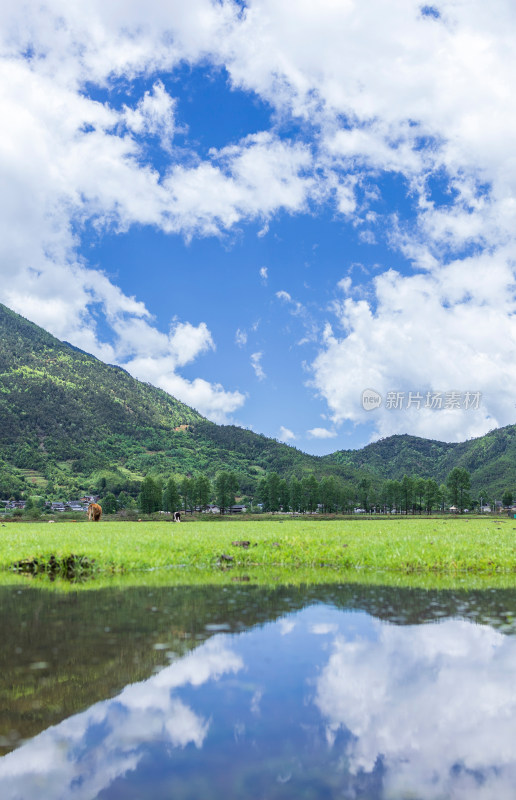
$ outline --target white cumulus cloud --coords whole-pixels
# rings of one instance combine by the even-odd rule
[[[278,437],[280,441],[286,442],[294,440],[297,438],[294,432],[288,428],[284,426],[280,426]]]
[[[127,296],[100,270],[77,256],[86,224],[99,232],[123,232],[138,224],[185,237],[221,236],[245,222],[256,221],[263,237],[276,214],[315,214],[329,205],[338,225],[343,220],[355,224],[358,238],[373,243],[388,231],[389,244],[412,262],[413,274],[389,273],[379,264],[372,297],[345,301],[338,313],[337,332],[328,328],[314,365],[314,387],[326,400],[336,423],[364,421],[358,398],[362,390],[474,389],[483,392],[482,410],[476,414],[387,414],[384,405],[375,418],[377,435],[404,430],[447,438],[463,438],[511,421],[516,391],[514,312],[516,245],[516,161],[513,156],[516,115],[514,82],[516,21],[512,0],[440,0],[437,14],[424,14],[419,0],[368,1],[249,0],[244,9],[235,2],[152,0],[146,4],[48,0],[43,4],[5,1],[0,10],[0,181],[0,300],[60,336],[107,360],[137,365],[193,400],[212,418],[222,419],[243,402],[243,394],[162,371],[164,357],[178,369],[209,340],[199,325],[176,334],[189,339],[183,357],[169,335],[169,353],[158,353],[155,367],[145,344],[157,331],[150,313],[138,297]],[[180,157],[173,146],[181,126],[179,103],[166,79],[181,63],[225,69],[231,86],[264,100],[274,111],[271,124],[222,146],[200,151],[193,140]],[[382,180],[396,176],[411,212],[408,219],[397,209],[371,216],[370,204],[383,196]],[[303,344],[319,337],[319,328],[288,292],[277,293],[304,322]],[[124,84],[131,99],[119,105],[109,99],[109,89]],[[148,137],[159,140],[163,158],[153,163],[148,154]],[[100,312],[112,333],[106,338],[95,320]],[[141,351],[133,331],[144,331]]]
[[[135,108],[125,107],[125,122],[128,128],[137,134],[150,134],[158,136],[164,149],[170,150],[176,127],[175,120],[175,110],[176,100],[169,95],[161,81],[157,81],[151,91],[145,92],[144,96],[137,104]]]
[[[321,427],[315,427],[308,430],[307,435],[311,438],[322,439],[326,439],[333,438],[337,436],[337,432]]]
[[[507,252],[504,256],[479,255],[435,269],[430,273],[404,276],[393,270],[383,273],[374,280],[374,305],[366,300],[347,298],[336,307],[340,333],[327,326],[323,346],[313,364],[313,384],[327,401],[334,421],[371,422],[380,436],[411,430],[413,434],[455,441],[482,434],[490,429],[513,421],[516,374],[513,356],[516,344],[515,300],[513,295],[514,271]],[[454,392],[461,394],[461,408],[425,409],[426,392]],[[398,410],[389,408],[386,401],[389,392],[403,393],[406,407],[409,392],[422,395],[420,407]],[[361,406],[361,392],[372,388],[383,396],[382,407],[366,412]],[[480,408],[465,408],[465,392],[481,394]]]

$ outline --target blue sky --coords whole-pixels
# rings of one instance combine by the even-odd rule
[[[317,454],[359,446],[397,432],[457,442],[515,421],[516,370],[515,361],[516,166],[512,154],[516,121],[512,72],[515,13],[509,0],[495,0],[488,12],[481,0],[447,0],[431,6],[408,0],[362,4],[349,0],[247,0],[194,0],[186,6],[178,0],[103,4],[50,0],[45,4],[7,2],[0,13],[1,129],[0,301],[61,337],[167,391],[218,422],[239,424]],[[364,409],[363,390],[372,390],[376,403]]]

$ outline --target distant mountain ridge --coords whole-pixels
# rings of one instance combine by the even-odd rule
[[[323,457],[308,455],[295,448],[233,425],[217,425],[165,392],[133,378],[124,368],[104,363],[75,346],[62,341],[0,304],[0,476],[36,474],[35,481],[53,481],[62,486],[87,486],[89,476],[102,470],[114,470],[135,481],[148,473],[188,475],[203,472],[213,477],[218,470],[231,469],[238,473],[243,491],[252,493],[260,477],[273,470],[284,477],[301,476],[311,473],[356,482],[367,474],[375,485],[388,478],[401,479],[405,473],[443,481],[454,466],[463,466],[471,473],[473,488],[499,491],[516,485],[516,426],[510,425],[464,443],[447,443],[406,435],[393,435],[358,450],[342,450]]]
[[[500,493],[506,488],[516,487],[516,425],[510,425],[489,432],[483,436],[460,443],[449,443],[417,437],[406,434],[387,437],[358,450],[340,450],[322,459],[366,471],[379,478],[400,480],[405,474],[435,479],[443,483],[450,471],[457,466],[466,468],[472,477],[473,489],[493,489]]]

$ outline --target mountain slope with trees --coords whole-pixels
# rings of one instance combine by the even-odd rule
[[[516,425],[511,425],[490,432],[481,437],[460,443],[447,443],[406,435],[394,435],[368,445],[360,450],[343,450],[324,457],[324,461],[362,470],[377,478],[399,480],[405,475],[417,475],[423,478],[432,478],[439,483],[445,482],[448,475],[455,466],[465,469],[471,474],[472,489],[478,491],[484,488],[500,495],[507,486],[516,486]]]
[[[34,480],[73,491],[74,487],[95,488],[95,481],[106,471],[119,477],[115,490],[135,490],[134,484],[150,473],[166,476],[172,474],[184,475],[204,473],[213,478],[219,471],[230,469],[238,475],[241,491],[251,492],[261,475],[271,471],[301,478],[306,474],[333,475],[343,479],[355,477],[358,470],[345,464],[326,462],[264,436],[230,425],[216,425],[160,389],[136,380],[120,367],[108,365],[59,339],[0,304],[0,491],[21,481],[28,473],[37,474]]]
[[[235,425],[216,425],[165,392],[133,378],[122,368],[109,365],[53,336],[0,304],[0,497],[8,497],[14,492],[72,492],[86,489],[138,494],[144,476],[156,475],[165,483],[171,475],[180,478],[203,475],[211,479],[224,470],[237,475],[240,493],[258,497],[265,492],[264,479],[271,475],[289,483],[289,492],[295,496],[302,481],[308,493],[308,480],[333,480],[348,493],[348,505],[364,504],[360,498],[382,497],[385,481],[402,481],[405,475],[443,484],[456,466],[470,473],[472,493],[501,497],[503,489],[516,487],[516,426],[507,426],[470,441],[453,444],[404,435],[391,436],[358,450],[343,450],[320,458]],[[279,504],[282,491],[273,480],[266,492],[273,509]]]

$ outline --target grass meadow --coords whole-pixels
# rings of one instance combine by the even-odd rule
[[[179,570],[186,567],[215,576],[229,569],[237,573],[256,571],[262,574],[299,571],[317,581],[325,580],[324,576],[342,572],[375,573],[405,575],[447,576],[461,574],[493,575],[502,574],[516,581],[516,520],[505,518],[456,518],[320,520],[305,518],[287,518],[280,520],[220,520],[214,525],[194,520],[179,524],[151,521],[64,522],[53,524],[46,522],[8,522],[0,526],[0,569],[6,577],[16,561],[36,559],[44,565],[52,556],[59,560],[73,555],[86,557],[99,577],[139,572]],[[248,548],[234,542],[249,542]]]

